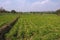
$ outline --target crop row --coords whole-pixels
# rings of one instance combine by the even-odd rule
[[[5,39],[8,40],[59,40],[60,36],[60,16],[52,15],[54,14],[49,15],[49,14],[44,15],[36,14],[22,14],[21,13],[20,18],[18,21],[12,28],[9,32],[10,33],[5,34]]]

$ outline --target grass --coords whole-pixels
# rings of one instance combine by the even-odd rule
[[[0,14],[0,27],[1,27],[5,24],[10,22],[16,18],[18,16],[15,14],[16,15],[12,14]]]
[[[18,21],[9,32],[10,33],[6,33],[5,35],[5,38],[9,40],[9,39],[12,40],[60,40],[60,16],[58,16],[54,14],[46,14],[40,15],[42,14],[20,14],[20,17]]]

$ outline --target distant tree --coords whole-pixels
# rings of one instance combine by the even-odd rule
[[[0,11],[2,13],[6,11],[3,7],[2,8],[1,6]]]
[[[59,8],[56,12],[57,15],[60,15],[60,10]]]
[[[10,13],[10,11],[6,10],[2,7],[0,7],[0,13]]]
[[[11,10],[11,13],[16,13],[16,11],[15,10]]]

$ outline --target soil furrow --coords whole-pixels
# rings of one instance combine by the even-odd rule
[[[5,36],[4,35],[10,31],[10,30],[14,25],[14,23],[15,25],[19,18],[18,16],[17,18],[10,22],[11,23],[6,24],[3,26],[2,27],[1,29],[0,27],[0,40],[5,40]]]

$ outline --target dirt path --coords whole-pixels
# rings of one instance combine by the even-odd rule
[[[9,32],[9,31],[14,25],[18,20],[19,18],[18,16],[17,18],[13,20],[13,21],[9,23],[4,25],[4,27],[3,25],[1,29],[0,27],[0,40],[5,40],[5,39],[4,35]]]

